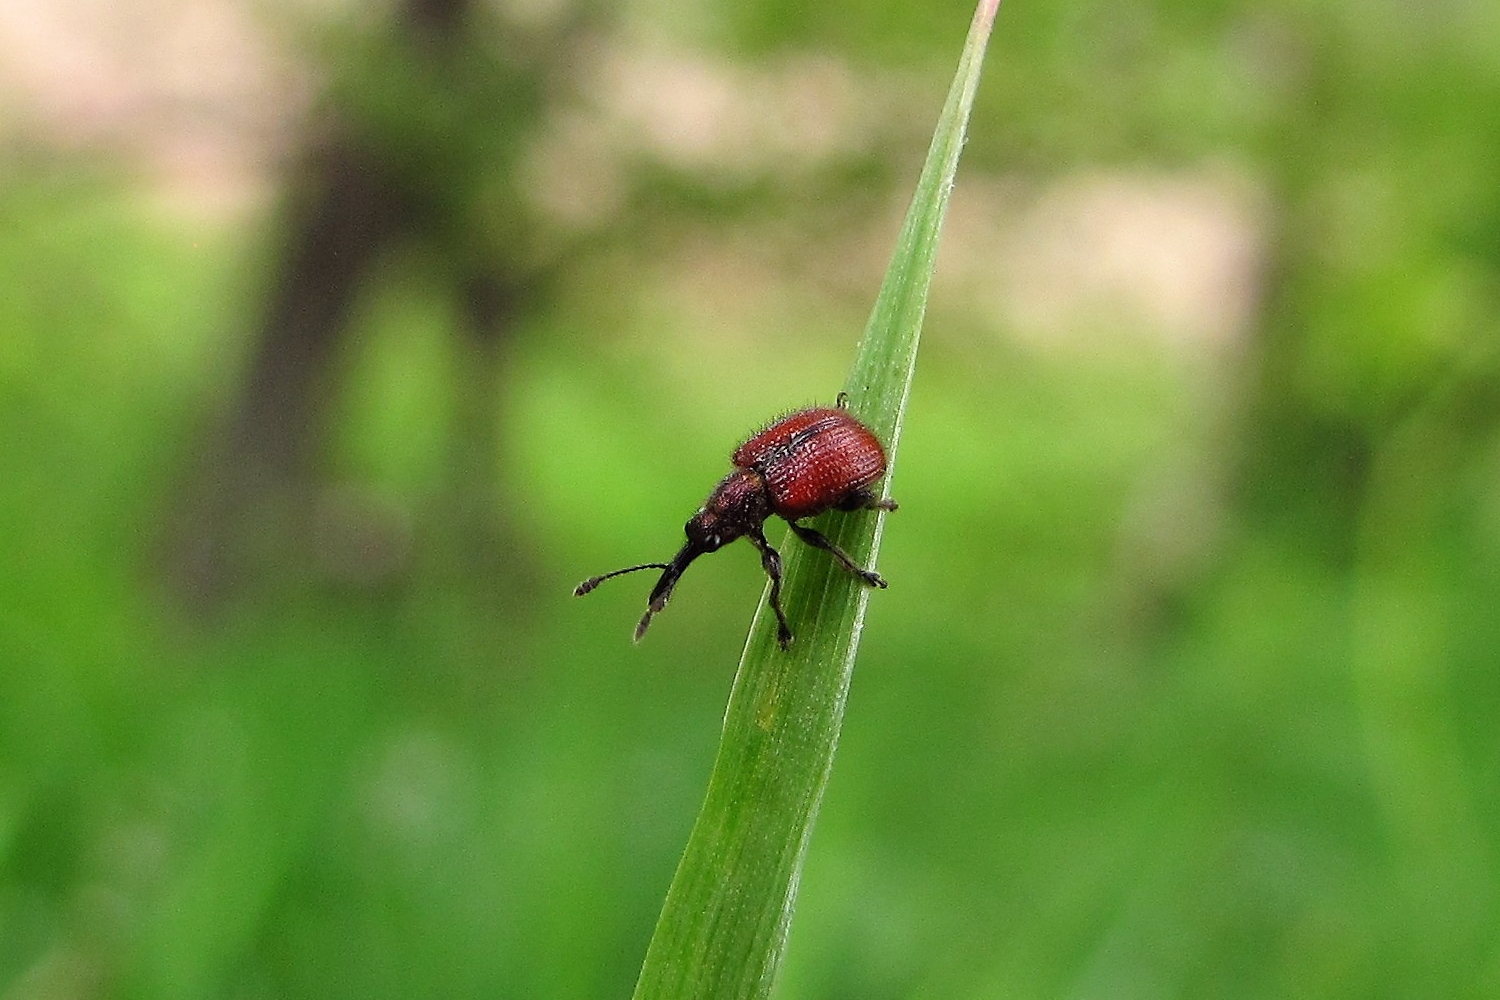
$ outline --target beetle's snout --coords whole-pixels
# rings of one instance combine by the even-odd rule
[[[681,550],[670,563],[663,566],[663,573],[649,596],[647,609],[636,627],[634,636],[637,643],[644,636],[654,615],[661,612],[665,607],[678,581],[687,567],[702,552],[691,543]]]

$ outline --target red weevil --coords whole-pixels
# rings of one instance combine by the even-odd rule
[[[764,536],[763,523],[772,514],[782,517],[803,542],[828,551],[842,566],[868,586],[886,588],[887,582],[875,572],[859,567],[851,557],[820,532],[797,522],[831,509],[850,511],[863,508],[896,511],[896,502],[878,497],[870,487],[886,473],[885,451],[873,432],[846,410],[847,394],[840,393],[835,408],[815,407],[794,412],[770,424],[737,448],[731,457],[735,469],[718,484],[698,512],[685,525],[687,542],[670,563],[647,563],[589,578],[574,588],[576,597],[587,594],[608,578],[645,569],[663,569],[633,636],[639,642],[654,616],[664,609],[680,576],[696,557],[716,550],[744,535],[759,549],[763,567],[771,581],[770,602],[778,620],[778,642],[785,650],[793,639],[780,599],[782,572],[780,555]]]

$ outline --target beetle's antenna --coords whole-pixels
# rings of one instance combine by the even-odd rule
[[[637,642],[644,636],[653,616],[663,610],[671,596],[677,582],[689,564],[706,550],[690,541],[673,559],[671,563],[663,566],[664,571],[651,593],[646,611],[637,626],[633,636]]]
[[[577,586],[574,591],[575,596],[583,596],[589,593],[599,586],[602,582],[610,578],[645,569],[668,569],[670,564],[660,563],[648,563],[622,569],[586,579]]]

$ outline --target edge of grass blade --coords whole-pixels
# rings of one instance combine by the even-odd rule
[[[637,983],[634,1000],[767,998],[782,960],[807,844],[832,764],[869,592],[825,555],[795,544],[783,546],[785,607],[796,638],[789,652],[780,651],[765,594],[757,611],[730,696],[707,794],[670,888]],[[939,238],[998,0],[980,0],[912,202],[845,387],[851,409],[887,443],[889,470],[893,470]],[[878,511],[826,514],[814,523],[862,565],[873,566],[885,514]]]

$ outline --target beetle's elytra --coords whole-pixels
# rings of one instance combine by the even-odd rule
[[[794,412],[770,424],[737,448],[731,457],[735,469],[717,485],[698,512],[685,525],[687,542],[670,563],[647,563],[589,578],[574,588],[577,596],[587,594],[608,578],[645,569],[664,570],[649,598],[647,610],[634,631],[637,642],[645,634],[653,616],[663,610],[686,567],[700,555],[714,551],[744,535],[759,549],[764,569],[771,581],[770,602],[778,620],[778,641],[784,650],[793,639],[780,599],[782,576],[780,555],[764,536],[763,522],[773,514],[786,519],[794,533],[806,543],[828,551],[834,559],[868,586],[884,588],[887,582],[873,571],[864,569],[823,534],[796,522],[831,509],[848,510],[867,508],[895,511],[896,502],[879,498],[871,488],[886,472],[886,454],[875,434],[846,410],[846,396],[841,392],[835,408],[815,407]]]

